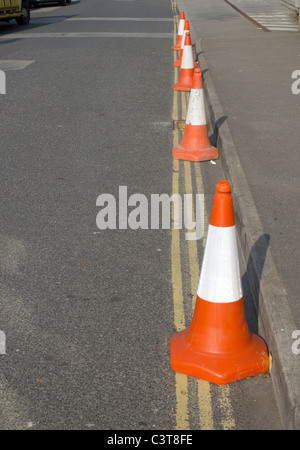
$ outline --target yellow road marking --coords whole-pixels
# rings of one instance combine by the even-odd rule
[[[176,229],[174,225],[178,218],[179,211],[173,201],[172,214],[173,221],[171,249],[172,273],[173,296],[174,318],[174,322],[177,332],[185,329],[185,319],[183,302],[182,279],[181,261],[180,254],[180,229]],[[176,430],[185,430],[189,429],[188,405],[188,378],[185,374],[175,373],[176,399]],[[179,194],[179,161],[173,158],[172,194]],[[178,96],[176,91],[174,91],[173,98],[173,120],[178,121]],[[176,6],[174,0],[172,0],[172,7],[174,14],[174,44],[176,41],[176,36],[177,20],[175,14]],[[173,133],[173,147],[179,143],[179,130],[176,128]],[[177,71],[175,68],[174,73],[174,84],[176,81]],[[174,51],[174,62],[176,54]]]
[[[210,383],[204,380],[198,380],[198,395],[199,415],[199,419],[201,430],[214,430],[212,405]],[[204,194],[203,182],[201,172],[200,165],[196,164],[194,166],[196,183],[197,189],[197,193]],[[202,238],[202,246],[204,252],[206,241],[208,219],[206,212],[206,208],[204,204],[203,215],[204,213],[204,234]],[[200,275],[199,267],[197,267],[197,271]]]
[[[181,260],[180,237],[180,230],[175,228],[174,225],[178,219],[179,210],[173,202],[172,214],[173,218],[172,239],[171,249],[172,267],[173,300],[174,308],[174,322],[177,332],[182,330],[186,327],[185,320]],[[185,374],[175,373],[176,395],[176,430],[185,430],[189,429],[188,389],[188,378]],[[214,430],[214,425],[211,392],[211,386],[208,381],[197,379],[199,418],[199,423],[201,430]],[[188,240],[188,250],[190,281],[190,287],[193,298],[191,306],[194,309],[200,272],[197,244],[197,240]],[[230,401],[228,386],[219,386],[219,394],[218,403],[222,413],[222,425],[224,429],[231,429],[235,427],[232,407]],[[182,120],[186,117],[188,102],[188,93],[173,91],[173,119],[177,124],[179,120],[178,109],[178,103],[180,99]],[[193,194],[193,190],[191,166],[191,162],[185,161],[183,162],[184,173],[185,193],[189,194]],[[181,165],[178,160],[173,159],[172,194],[179,194],[179,178]],[[204,194],[203,183],[200,166],[201,165],[197,163],[193,165],[197,191],[198,194]],[[176,0],[171,0],[174,17],[174,45],[176,42],[176,30],[178,27],[178,18],[176,15]],[[206,212],[206,208],[204,206],[204,217],[205,231],[202,241],[203,250],[205,248],[208,219]],[[173,147],[179,144],[180,131],[176,126],[173,132]],[[177,81],[179,69],[174,69],[174,84]],[[194,222],[194,207],[193,210],[193,215],[190,219]],[[174,62],[177,58],[176,52],[174,52]]]
[[[200,165],[195,165],[194,167],[195,173],[195,177],[197,189],[197,193],[205,195],[204,194],[203,182],[200,167]],[[204,234],[202,240],[202,245],[203,249],[205,249],[207,233],[208,218],[205,205],[204,206],[203,212],[204,216]]]
[[[180,373],[176,373],[176,396],[177,400],[176,423],[176,430],[188,430],[189,428],[188,402],[188,379],[186,375]]]
[[[234,415],[231,403],[229,394],[230,394],[228,385],[224,385],[220,387],[220,394],[218,398],[219,404],[221,411],[222,421],[222,425],[224,430],[230,430],[235,428],[235,422]]]
[[[197,240],[188,240],[189,268],[190,277],[190,281],[192,300],[192,309],[194,310],[198,285],[199,281],[199,274],[200,274],[198,257],[197,244]],[[190,162],[184,160],[185,189],[186,193],[192,195],[193,193],[191,177],[191,167]],[[191,221],[194,221],[194,210],[192,208],[193,214],[192,218],[191,216]]]
[[[177,331],[180,331],[185,328],[185,322],[183,306],[182,280],[181,275],[180,244],[180,230],[175,228],[174,224],[179,218],[178,216],[179,212],[173,201],[172,208],[172,217],[173,221],[171,250],[172,270],[173,295],[174,311],[174,323]],[[172,190],[172,194],[179,194],[179,161],[174,159],[173,164]],[[175,91],[174,90],[173,101],[173,120],[177,120],[178,116],[178,99]],[[179,135],[177,128],[173,133],[173,146],[178,145]],[[175,21],[174,23],[174,40],[176,37],[175,33],[176,31]],[[176,72],[173,77],[176,78]]]
[[[198,389],[198,396],[199,418],[200,426],[201,430],[214,430],[213,415],[211,396],[210,383],[207,381],[199,379],[197,387]]]
[[[185,328],[185,320],[183,300],[182,281],[182,275],[180,253],[180,229],[176,229],[174,226],[175,221],[178,220],[178,210],[173,203],[172,213],[173,217],[173,221],[171,247],[172,275],[173,294],[174,322],[177,333]],[[176,385],[176,429],[181,430],[189,429],[188,410],[188,384],[187,375],[176,373],[175,383]],[[172,194],[179,193],[179,164],[178,160],[174,160],[173,169]],[[174,133],[173,138],[173,143],[175,146],[178,139],[178,133]]]
[[[174,227],[174,223],[177,219],[178,209],[177,207],[176,209],[173,202],[173,222],[171,244],[172,277],[173,291],[174,320],[174,323],[177,331],[182,331],[185,327],[185,321],[183,303],[182,280],[181,274],[182,274],[181,266],[180,251],[180,230]],[[173,173],[172,194],[178,193],[179,189],[179,172],[175,170],[177,168],[173,167]]]

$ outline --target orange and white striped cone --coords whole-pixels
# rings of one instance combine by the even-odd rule
[[[180,48],[179,50],[180,50],[179,56],[177,60],[173,64],[174,67],[180,67],[181,65],[183,51],[185,39],[186,32],[189,31],[189,20],[185,20],[184,23],[184,25],[182,37]]]
[[[200,277],[194,314],[189,328],[179,332],[171,337],[170,346],[170,352],[171,366],[174,371],[199,378],[220,385],[229,383],[244,378],[267,372],[269,365],[269,360],[267,346],[262,338],[250,332],[245,318],[243,302],[243,295],[240,275],[234,215],[230,184],[222,179],[216,186],[206,245]]]
[[[219,158],[219,153],[217,149],[211,145],[208,136],[206,118],[203,86],[202,79],[202,72],[200,68],[195,68],[194,73],[192,87],[190,95],[186,120],[186,125],[181,143],[177,146],[173,148],[173,158],[192,161],[205,161]]]
[[[181,67],[183,52],[184,47],[185,43],[185,37],[187,32],[190,32],[189,25],[189,20],[185,20],[183,32],[182,39],[179,56],[177,60],[173,64],[174,67]],[[194,66],[197,66],[197,62],[195,60],[194,62]]]
[[[185,43],[183,49],[183,53],[180,72],[179,78],[177,83],[173,85],[173,89],[177,91],[191,91],[193,79],[194,69],[194,64],[192,50],[190,33],[186,31],[185,39]]]
[[[185,19],[184,11],[181,11],[179,24],[178,29],[177,39],[176,43],[172,48],[172,50],[179,51],[181,47],[183,32],[184,27]]]

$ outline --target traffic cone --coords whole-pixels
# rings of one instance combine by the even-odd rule
[[[173,89],[177,91],[191,91],[193,79],[194,69],[194,64],[192,50],[190,33],[186,31],[185,39],[185,43],[183,49],[183,53],[181,66],[179,78],[178,83],[173,85]]]
[[[181,11],[179,24],[178,28],[178,32],[176,44],[171,48],[174,50],[175,50],[179,51],[181,47],[183,32],[185,20],[185,16],[184,11]]]
[[[181,45],[180,49],[180,53],[178,59],[173,64],[174,67],[181,67],[183,52],[184,45],[185,41],[185,37],[187,32],[190,32],[189,25],[189,21],[187,20],[185,20],[183,32]],[[197,62],[195,60],[194,65],[195,66],[197,66]]]
[[[180,67],[181,65],[183,50],[185,39],[185,35],[187,31],[191,31],[189,29],[189,20],[185,20],[184,22],[184,26],[182,36],[180,48],[179,50],[180,50],[179,56],[177,60],[173,64],[174,67]]]
[[[188,109],[186,119],[186,124],[183,137],[181,143],[173,149],[173,158],[178,159],[193,161],[205,161],[219,158],[219,153],[217,149],[210,144],[207,129],[205,109],[203,85],[202,80],[202,72],[200,68],[195,68],[194,73],[192,87],[190,95]]]
[[[198,289],[194,314],[189,328],[179,332],[171,337],[170,346],[170,352],[171,366],[174,371],[199,378],[220,385],[229,383],[243,378],[267,372],[269,366],[269,362],[267,346],[262,338],[250,332],[245,318],[243,302],[243,295],[240,276],[234,214],[231,193],[231,186],[227,181],[221,180],[216,186],[216,191],[213,203],[205,250]]]

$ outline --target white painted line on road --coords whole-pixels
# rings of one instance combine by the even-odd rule
[[[173,33],[135,33],[105,32],[68,32],[46,33],[31,33],[17,33],[13,35],[13,39],[39,38],[166,38],[170,39],[173,37]],[[0,36],[0,39],[4,40],[7,39],[11,39],[12,35],[8,35]]]
[[[21,70],[25,68],[31,64],[35,62],[35,60],[0,60],[0,70],[6,70],[4,71],[13,70]]]
[[[281,24],[289,24],[293,26],[296,25],[294,24],[289,20],[282,19],[280,20],[275,20],[277,21],[270,19],[265,19],[261,20],[260,18],[260,23],[264,23],[273,24],[275,23],[280,25]],[[259,19],[254,17],[254,19],[258,20]]]
[[[270,15],[263,16],[261,15],[255,15],[257,14],[250,16],[254,18],[259,18],[265,20],[277,20],[275,21],[290,20],[288,21],[295,20],[288,15],[280,16],[281,17]]]
[[[253,18],[258,21],[258,20],[262,22],[273,22],[280,23],[285,22],[291,23],[295,22],[293,21],[289,18],[277,18],[267,17],[265,18],[254,16],[251,17]]]
[[[262,26],[263,25],[268,28],[272,26],[284,27],[297,28],[295,25],[291,24],[288,22],[279,23],[277,22],[273,22],[261,21],[259,22]]]
[[[267,27],[272,31],[293,31],[297,32],[298,30],[297,26],[296,28],[289,27],[291,28],[283,27],[279,27],[273,26],[275,27]]]
[[[252,19],[265,28],[270,31],[289,31],[293,32],[298,31],[298,21],[295,16],[290,12],[286,12],[278,9],[274,9],[274,7],[263,9],[263,5],[261,4],[261,0],[259,2],[255,2],[251,0],[249,0],[249,5],[243,3],[241,4],[240,0],[225,0],[232,6],[237,9],[241,14],[245,14]]]
[[[292,18],[294,17],[290,14],[280,14],[280,15],[272,13],[268,14],[253,13],[252,15],[251,13],[251,17],[257,17],[274,18],[278,19],[285,18]]]
[[[71,18],[67,18],[66,21],[148,21],[167,22],[173,22],[173,18],[146,18],[126,17],[73,17]]]

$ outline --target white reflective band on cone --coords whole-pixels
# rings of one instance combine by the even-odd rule
[[[181,64],[181,69],[194,69],[194,64],[192,51],[192,47],[189,45],[190,46],[185,46],[183,52]]]
[[[179,23],[178,31],[178,35],[182,35],[183,33],[185,20],[183,19],[181,19]]]
[[[240,273],[238,253],[235,226],[229,227],[216,227],[209,224],[207,239],[198,288],[197,295],[204,300],[216,303],[228,303],[240,300],[243,295]]]
[[[189,102],[186,120],[186,124],[197,125],[206,125],[206,119],[204,103],[204,96],[203,89],[191,89]]]
[[[185,39],[186,32],[189,30],[183,30],[182,39],[181,45],[181,49],[185,48],[184,47]]]

